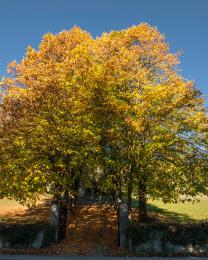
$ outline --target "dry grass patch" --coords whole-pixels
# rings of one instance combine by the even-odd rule
[[[36,206],[32,208],[28,208],[19,204],[19,203],[13,200],[5,199],[1,200],[0,201],[0,222],[1,224],[6,223],[6,224],[13,223],[11,224],[26,223],[47,222],[48,222],[50,214],[50,200],[46,199],[42,199],[38,201]]]

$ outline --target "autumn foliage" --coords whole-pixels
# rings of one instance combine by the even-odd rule
[[[1,81],[2,91],[0,138],[1,147],[0,164],[0,196],[14,197],[23,203],[33,203],[40,194],[47,193],[57,196],[68,193],[76,197],[80,185],[86,186],[89,178],[95,179],[102,191],[109,190],[119,197],[127,196],[130,210],[131,200],[133,193],[139,200],[140,221],[147,221],[146,203],[148,198],[161,199],[166,202],[175,202],[192,198],[200,193],[207,194],[208,168],[207,139],[208,119],[203,96],[194,86],[193,82],[185,80],[178,72],[179,54],[171,54],[164,36],[155,28],[147,24],[141,24],[121,31],[113,31],[95,39],[89,34],[78,27],[54,35],[49,33],[44,36],[37,51],[29,47],[21,63],[13,62],[8,67],[9,76]]]

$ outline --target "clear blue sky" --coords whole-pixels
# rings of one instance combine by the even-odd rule
[[[31,45],[35,48],[37,48],[43,34],[50,32],[56,33],[64,29],[70,29],[72,26],[77,25],[88,31],[95,37],[105,31],[118,30],[143,22],[147,22],[151,25],[157,27],[161,32],[165,34],[173,52],[182,49],[184,53],[181,59],[181,72],[184,77],[195,81],[197,88],[201,90],[204,94],[208,95],[208,0],[0,0],[0,30],[0,74],[5,75],[6,66],[9,62],[15,59],[20,61],[24,55],[27,46]]]

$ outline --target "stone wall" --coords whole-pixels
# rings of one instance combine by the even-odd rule
[[[200,222],[202,223],[179,224],[157,223],[147,224],[143,224],[131,223],[126,230],[126,239],[125,244],[128,249],[133,250],[140,253],[144,253],[152,255],[163,254],[161,255],[180,254],[191,254],[195,255],[208,254],[208,222]]]
[[[54,241],[55,241],[55,235],[54,228],[48,224],[42,224],[44,223],[39,224],[38,223],[34,224],[20,224],[16,225],[14,224],[0,225],[0,248],[41,248],[50,244]]]
[[[50,222],[48,223],[19,224],[0,224],[0,248],[41,248],[49,245],[54,242],[57,242],[65,237],[66,226],[67,220],[67,209],[63,200],[57,201],[52,201],[51,205],[51,209]]]

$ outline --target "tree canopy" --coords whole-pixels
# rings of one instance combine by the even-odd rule
[[[37,51],[29,46],[25,56],[20,63],[12,62],[8,68],[10,75],[1,81],[2,91],[0,138],[1,147],[0,164],[0,196],[14,197],[23,203],[34,202],[39,194],[46,192],[58,196],[65,190],[75,192],[77,183],[99,168],[101,185],[110,187],[119,196],[128,194],[130,208],[132,193],[139,198],[140,221],[146,221],[146,202],[148,198],[161,199],[165,202],[174,202],[191,198],[201,193],[207,194],[208,169],[207,139],[208,119],[203,96],[195,87],[193,82],[184,79],[178,71],[179,55],[170,53],[165,37],[156,28],[144,23],[124,30],[105,33],[94,40],[89,34],[78,27],[54,35],[49,33],[44,36]]]

